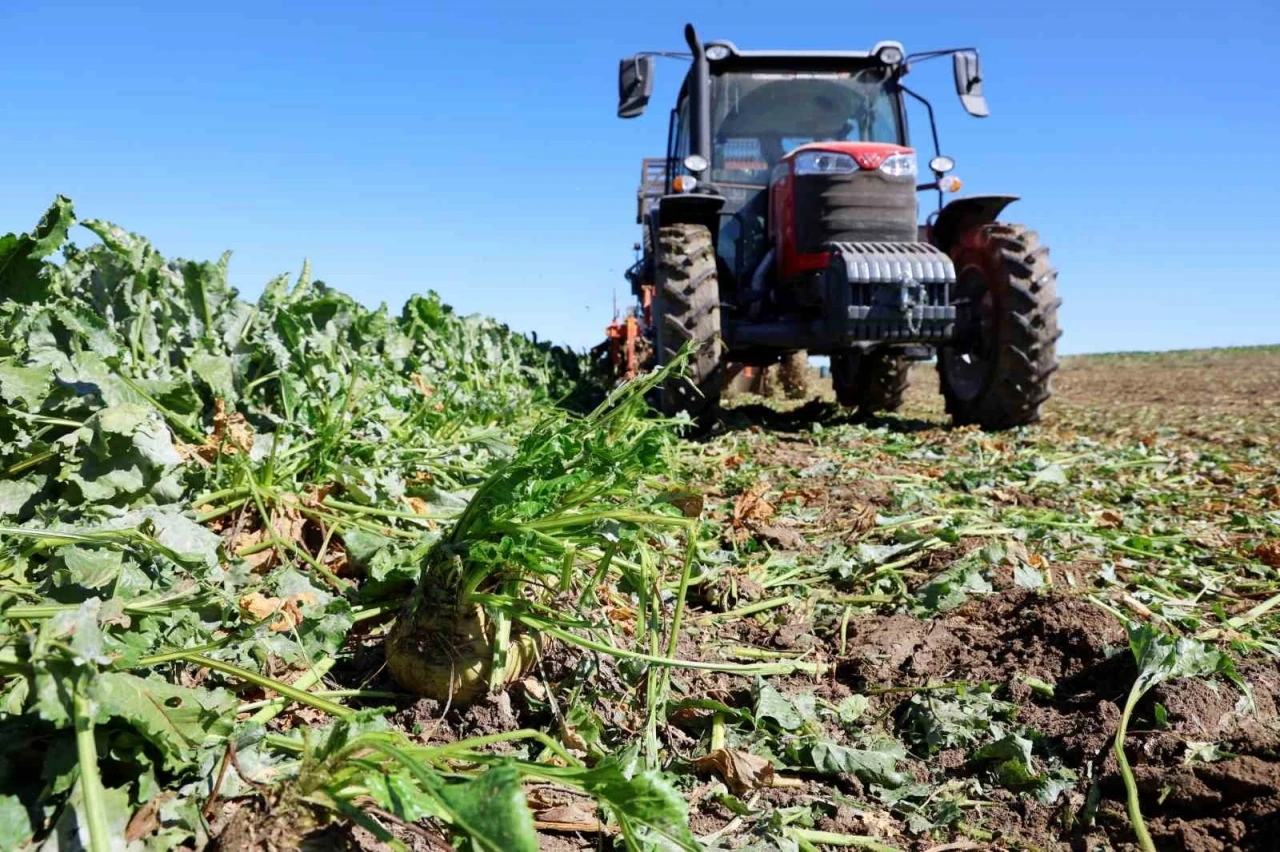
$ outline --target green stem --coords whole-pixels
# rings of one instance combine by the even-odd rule
[[[564,747],[543,732],[531,729],[523,729],[515,731],[476,737],[438,746],[427,747],[425,750],[433,754],[444,755],[459,752],[469,752],[482,747],[499,743],[528,739],[536,741],[572,767],[582,765],[580,761],[567,752]]]
[[[873,850],[873,852],[901,852],[896,848],[882,843],[876,838],[867,836],[842,834],[794,827],[790,827],[785,830],[787,834],[797,841],[809,844]]]
[[[89,837],[89,852],[111,852],[110,828],[107,815],[104,789],[98,767],[98,756],[94,734],[93,709],[89,700],[83,693],[81,686],[77,686],[73,699],[73,710],[75,718],[75,736],[80,775],[80,783]]]
[[[335,716],[343,717],[352,714],[351,710],[343,706],[312,695],[309,693],[247,669],[195,653],[183,652],[178,658],[193,664],[203,666],[246,681],[262,688],[274,691],[287,698],[294,700]]]
[[[737,609],[718,613],[712,613],[696,617],[693,621],[695,625],[704,626],[718,622],[734,620],[746,616],[788,605],[794,602],[794,597],[787,596],[768,600],[759,601]]]
[[[686,532],[687,538],[686,549],[679,588],[676,594],[675,605],[666,651],[668,657],[674,657],[677,651],[679,634],[686,605],[686,600],[696,549],[698,527],[696,522],[688,523]]]
[[[435,520],[448,520],[454,518],[455,514],[420,514],[410,511],[395,510],[366,506],[344,502],[327,496],[322,502],[324,506],[334,509],[358,515],[368,515],[401,519],[422,521]]]
[[[349,698],[372,699],[405,699],[413,697],[400,693],[387,691],[352,689],[336,689],[332,690],[316,690],[309,693],[313,696],[320,698]],[[288,699],[278,698],[269,698],[240,705],[237,709],[236,713],[245,713],[257,711],[269,707],[278,707],[282,710],[288,703]]]
[[[303,690],[309,690],[318,683],[325,674],[332,669],[336,662],[336,657],[326,657],[298,677],[291,685],[294,689]],[[280,701],[271,704],[258,711],[249,721],[264,726],[287,706],[288,701]]]
[[[656,665],[727,673],[748,676],[784,675],[799,672],[817,675],[826,672],[826,665],[816,662],[790,661],[773,664],[740,664],[685,660],[658,656],[622,649],[599,642],[559,629],[540,619],[517,616],[521,621],[538,630],[567,643],[612,656],[643,661]]]
[[[1127,811],[1140,847],[1145,852],[1156,852],[1156,848],[1149,834],[1142,817],[1136,780],[1124,750],[1124,742],[1131,715],[1143,693],[1139,682],[1135,682],[1131,690],[1121,715],[1114,742],[1114,751],[1126,791]]]
[[[35,466],[51,458],[56,454],[52,451],[46,451],[14,464],[5,470],[3,474],[6,478],[17,474],[28,468]]]

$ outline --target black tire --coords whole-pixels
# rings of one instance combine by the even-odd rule
[[[894,412],[901,408],[910,379],[910,361],[889,351],[879,351],[862,356],[860,360],[856,392],[857,406],[862,413]]]
[[[976,424],[991,430],[1008,429],[1040,420],[1042,404],[1052,395],[1051,377],[1058,368],[1055,345],[1060,336],[1055,271],[1049,264],[1048,248],[1040,245],[1037,234],[1020,225],[997,223],[981,226],[962,236],[950,251],[957,272],[956,299],[959,309],[956,343],[938,350],[940,384],[948,412],[957,425]]]
[[[788,399],[799,400],[807,398],[809,391],[808,379],[809,367],[807,352],[802,350],[785,354],[778,368],[778,378],[784,394]]]
[[[857,409],[859,415],[866,416],[879,412],[895,412],[901,407],[910,381],[910,361],[889,350],[879,350],[861,354],[851,353],[832,356],[832,379],[838,402],[843,406]]]
[[[659,228],[655,268],[655,296],[653,308],[658,366],[665,365],[675,358],[686,343],[692,340],[698,348],[689,361],[686,376],[669,379],[662,385],[659,407],[666,416],[673,416],[684,410],[703,428],[713,423],[719,410],[723,379],[719,285],[716,258],[710,230],[704,225],[677,224]]]

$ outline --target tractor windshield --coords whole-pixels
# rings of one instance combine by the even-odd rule
[[[718,185],[733,184],[762,187],[768,184],[770,172],[783,155],[800,145],[817,141],[860,141],[901,142],[896,95],[889,90],[887,69],[879,66],[856,70],[827,72],[773,71],[729,71],[712,77],[712,181]]]
[[[712,76],[711,123],[712,148],[710,180],[726,200],[722,213],[718,253],[735,277],[749,276],[768,248],[766,228],[768,189],[772,169],[785,154],[803,144],[821,141],[868,141],[900,143],[905,142],[899,117],[900,97],[883,66],[830,71],[754,70],[727,70]],[[687,123],[682,119],[682,141],[687,139]]]

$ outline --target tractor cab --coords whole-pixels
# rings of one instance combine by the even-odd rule
[[[730,289],[749,285],[749,277],[775,240],[788,208],[770,204],[770,189],[794,167],[785,161],[799,150],[818,151],[847,143],[883,143],[898,146],[906,140],[899,93],[891,89],[891,79],[883,66],[861,62],[751,61],[731,50],[730,55],[740,61],[717,63],[711,79],[711,152],[707,169],[695,174],[687,166],[691,122],[687,89],[676,110],[673,146],[668,159],[671,181],[703,180],[725,198],[718,229],[717,252],[724,262]]]
[[[663,387],[663,407],[702,416],[714,412],[726,362],[766,367],[799,350],[831,356],[833,377],[840,401],[868,410],[892,408],[899,404],[908,362],[939,356],[949,406],[958,420],[998,426],[1035,419],[1048,388],[1043,362],[1032,365],[1037,377],[1011,399],[992,397],[1001,363],[1003,325],[1005,270],[997,267],[995,219],[1013,196],[970,197],[942,205],[943,192],[958,190],[950,159],[940,154],[932,106],[903,83],[914,62],[952,55],[957,92],[966,111],[979,118],[988,114],[976,49],[950,49],[908,56],[899,42],[879,42],[867,51],[751,51],[725,41],[702,42],[687,25],[688,54],[642,53],[620,62],[618,116],[641,115],[651,98],[655,57],[686,58],[690,64],[669,119],[665,158],[645,161],[636,220],[643,228],[640,258],[627,274],[643,311],[642,331],[660,364],[692,340],[703,354],[693,364],[694,377]],[[921,179],[918,155],[909,138],[905,105],[908,98],[925,104],[934,142],[928,177]],[[921,224],[919,192],[936,193],[939,207]],[[1031,308],[1053,325],[1048,333],[1056,339],[1056,308],[1036,302]],[[1045,255],[1023,237],[1016,248]],[[1051,272],[1032,262],[1032,272],[1042,280]],[[975,267],[962,276],[959,264],[971,260]]]

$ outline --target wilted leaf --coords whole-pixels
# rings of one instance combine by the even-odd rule
[[[897,763],[907,755],[898,743],[886,740],[875,743],[873,748],[854,748],[823,740],[796,742],[788,745],[788,754],[794,764],[820,773],[836,775],[846,773],[854,775],[864,782],[892,788],[906,783],[906,777],[896,770]]]

